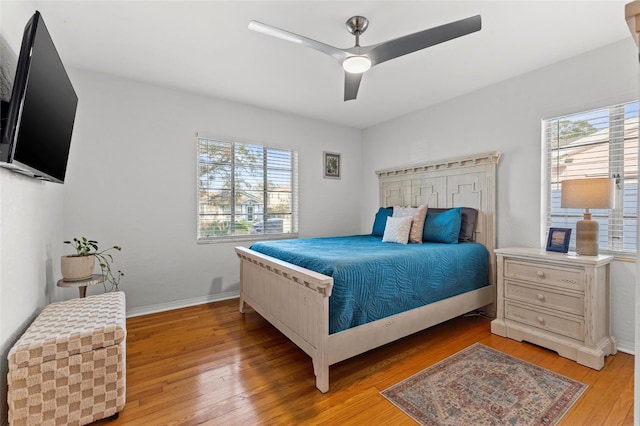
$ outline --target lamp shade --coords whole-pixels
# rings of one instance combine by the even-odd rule
[[[606,209],[612,209],[615,205],[615,179],[611,178],[594,178],[590,179],[580,179],[566,180],[562,181],[561,192],[561,208]]]

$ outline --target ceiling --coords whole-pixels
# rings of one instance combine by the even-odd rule
[[[321,1],[34,1],[2,1],[0,16],[7,39],[17,52],[23,26],[36,8],[41,12],[66,66],[92,70],[353,127],[364,128],[490,85],[512,77],[626,38],[632,43],[624,18],[624,1]],[[369,18],[369,27],[361,39],[361,45],[370,45],[477,14],[483,16],[481,31],[380,64],[364,74],[357,100],[343,102],[343,72],[339,63],[320,52],[248,30],[247,23],[253,19],[341,48],[352,47],[355,39],[346,30],[345,21],[355,14]]]

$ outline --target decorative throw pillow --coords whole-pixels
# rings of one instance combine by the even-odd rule
[[[407,244],[408,242],[412,219],[411,217],[402,217],[400,218],[388,217],[382,241],[385,242],[390,242],[402,244]]]
[[[394,206],[393,211],[393,217],[411,217],[412,221],[409,238],[409,241],[413,243],[422,243],[423,231],[425,220],[427,213],[428,205],[425,204],[418,207],[406,207]]]
[[[453,243],[458,243],[458,236],[460,232],[461,224],[461,208],[453,208],[440,213],[432,212],[428,212],[425,222],[423,234],[423,241],[428,242]]]
[[[393,208],[388,208],[380,207],[378,211],[375,216],[372,232],[372,235],[382,237],[384,234],[386,223],[388,217],[392,216],[393,212]]]
[[[459,241],[462,242],[469,241],[473,241],[475,237],[474,232],[475,231],[478,214],[478,210],[471,208],[466,207],[462,207],[461,210],[462,215],[461,224],[461,228],[459,236]]]
[[[478,216],[478,210],[473,208],[467,207],[461,207],[461,227],[458,239],[459,242],[474,241],[475,237],[475,232],[476,224]],[[444,212],[450,210],[450,208],[429,208],[429,213],[437,213]]]

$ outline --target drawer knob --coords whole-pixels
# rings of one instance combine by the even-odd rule
[[[545,277],[545,273],[542,271],[537,271],[537,275],[540,279],[544,279]]]
[[[545,297],[544,295],[539,293],[537,296],[538,300],[541,301],[545,301]]]
[[[544,324],[545,322],[544,318],[542,316],[538,316],[537,319],[537,320],[540,324]]]

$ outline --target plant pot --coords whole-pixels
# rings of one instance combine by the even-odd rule
[[[61,271],[64,281],[78,281],[90,278],[93,273],[95,265],[95,255],[85,256],[74,256],[66,255],[61,257]]]

